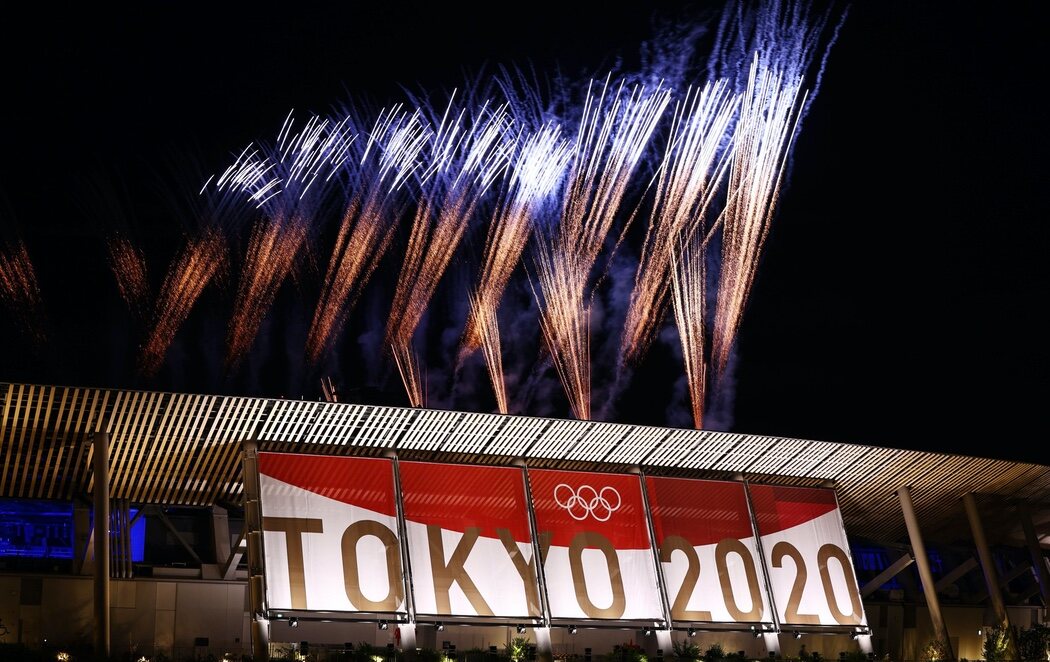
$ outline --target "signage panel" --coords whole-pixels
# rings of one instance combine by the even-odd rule
[[[800,625],[861,626],[867,624],[840,513],[834,491],[829,489],[774,486],[749,484],[748,488],[779,622],[783,625]]]
[[[265,567],[266,599],[268,609],[333,611],[400,612],[405,611],[404,587],[394,488],[393,460],[386,459],[272,453],[258,453],[258,459]]]
[[[528,473],[544,570],[551,618],[562,619],[663,620],[663,612],[639,477],[634,475],[529,469]]]
[[[674,622],[759,623],[773,621],[755,535],[751,521],[744,484],[737,482],[646,477],[646,485],[664,581]]]
[[[415,610],[419,614],[538,618],[542,616],[529,522],[523,471],[519,468],[478,466],[402,461],[399,466],[407,541],[412,572]]]

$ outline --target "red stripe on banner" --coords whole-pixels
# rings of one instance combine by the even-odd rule
[[[834,490],[822,488],[791,487],[749,484],[748,488],[759,534],[764,536],[794,527],[836,510],[837,506]]]
[[[550,543],[555,546],[568,547],[576,535],[583,532],[596,533],[608,539],[617,550],[651,549],[642,497],[639,477],[634,475],[530,469],[528,471],[538,534],[551,533]]]
[[[498,538],[497,529],[508,529],[515,541],[527,543],[531,541],[522,469],[516,468],[461,465],[418,462],[401,462],[399,466],[401,482],[403,512],[407,521],[438,526],[443,529],[462,533],[469,527],[481,528],[480,536]]]
[[[396,515],[392,460],[381,458],[364,458],[275,453],[258,453],[259,473],[318,495],[389,516]]]
[[[714,544],[726,538],[741,540],[754,537],[743,483],[734,482],[652,477],[646,477],[650,508],[657,540],[662,543],[668,536],[681,536],[694,546]]]

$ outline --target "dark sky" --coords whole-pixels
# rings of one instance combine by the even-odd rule
[[[821,87],[797,139],[792,168],[739,336],[733,431],[951,452],[1048,462],[1044,448],[1047,353],[1040,322],[1046,302],[1046,112],[1037,101],[1046,82],[1042,4],[889,1],[854,3],[831,52]],[[4,89],[0,198],[4,239],[25,239],[40,277],[49,334],[47,349],[32,348],[14,320],[0,321],[0,380],[318,397],[314,384],[296,394],[278,359],[259,358],[251,376],[224,382],[172,365],[151,381],[136,378],[130,366],[138,338],[105,268],[102,235],[114,226],[128,229],[164,264],[182,234],[172,195],[193,189],[246,143],[272,136],[289,109],[323,112],[353,96],[398,99],[400,85],[438,92],[460,84],[463,72],[498,63],[533,65],[540,72],[600,72],[621,57],[631,60],[651,33],[651,5],[566,12],[571,3],[522,3],[481,14],[441,3],[378,3],[373,5],[292,3],[268,10],[258,3],[216,8],[200,3],[140,3],[126,10],[50,7],[1,21]],[[670,358],[656,356],[618,403],[617,421],[659,424],[674,379]],[[222,338],[222,322],[199,312],[168,361],[174,364],[207,364],[210,349],[195,347],[193,337]],[[398,382],[378,384],[353,377],[360,364],[343,370],[345,397],[397,403]],[[705,16],[721,5],[659,3],[660,14]],[[90,191],[105,190],[121,204],[100,208]],[[202,310],[222,309],[222,295],[205,295]],[[359,321],[378,309],[361,306]]]

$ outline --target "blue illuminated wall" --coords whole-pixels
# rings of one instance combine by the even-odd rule
[[[41,500],[0,499],[0,557],[14,558],[73,559],[73,518],[72,507],[69,502]],[[145,518],[139,518],[131,528],[131,553],[133,562],[143,562],[145,543]],[[137,511],[133,508],[129,514],[134,517]]]

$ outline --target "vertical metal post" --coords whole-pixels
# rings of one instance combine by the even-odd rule
[[[251,650],[254,662],[267,662],[269,658],[269,623],[265,611],[264,578],[259,479],[257,460],[258,447],[256,433],[243,443],[242,473],[244,490],[245,526],[247,531],[248,581]]]
[[[99,429],[94,432],[92,440],[93,460],[93,487],[94,509],[93,517],[94,553],[94,586],[95,654],[100,657],[109,657],[111,653],[110,624],[110,533],[109,474],[109,444],[108,419],[103,419]]]
[[[399,460],[395,451],[389,451],[384,455],[392,460],[393,478],[393,486],[396,508],[395,517],[398,531],[407,618],[406,626],[402,628],[400,641],[403,652],[408,660],[414,660],[416,656],[416,623],[414,603],[414,585],[411,570],[411,565],[407,533],[407,521],[404,514],[403,497],[401,487]]]
[[[661,650],[664,657],[671,657],[672,639],[671,635],[672,621],[672,615],[663,576],[660,558],[659,543],[656,539],[655,530],[652,518],[652,514],[644,472],[639,467],[634,471],[639,477],[639,486],[641,491],[644,514],[653,557],[654,567],[664,620],[664,627],[656,632],[656,649]]]
[[[1033,566],[1039,585],[1044,606],[1050,605],[1050,572],[1047,568],[1047,561],[1044,555],[1029,512],[1026,505],[1020,501],[1017,505],[1017,510],[1029,550]]]
[[[997,575],[997,571],[988,545],[982,523],[979,517],[975,500],[972,493],[968,493],[963,496],[962,500],[971,529],[997,626],[1003,629],[1006,635],[1006,645],[1005,658],[1011,660],[1016,658],[1016,644],[1009,622],[1008,614],[1003,601]]]
[[[553,654],[550,626],[551,619],[544,568],[544,559],[541,553],[539,537],[533,505],[533,500],[527,466],[523,460],[514,463],[522,469],[522,476],[524,483],[528,517],[533,544],[533,552],[538,584],[542,615],[542,626],[534,628],[534,633],[536,641],[537,659],[541,662],[553,662]]]
[[[927,556],[923,539],[908,486],[902,486],[897,491],[915,560],[929,611],[935,636],[945,648],[948,653],[948,659],[954,659],[954,654],[951,650],[951,645],[947,630],[944,623],[934,581]]]

